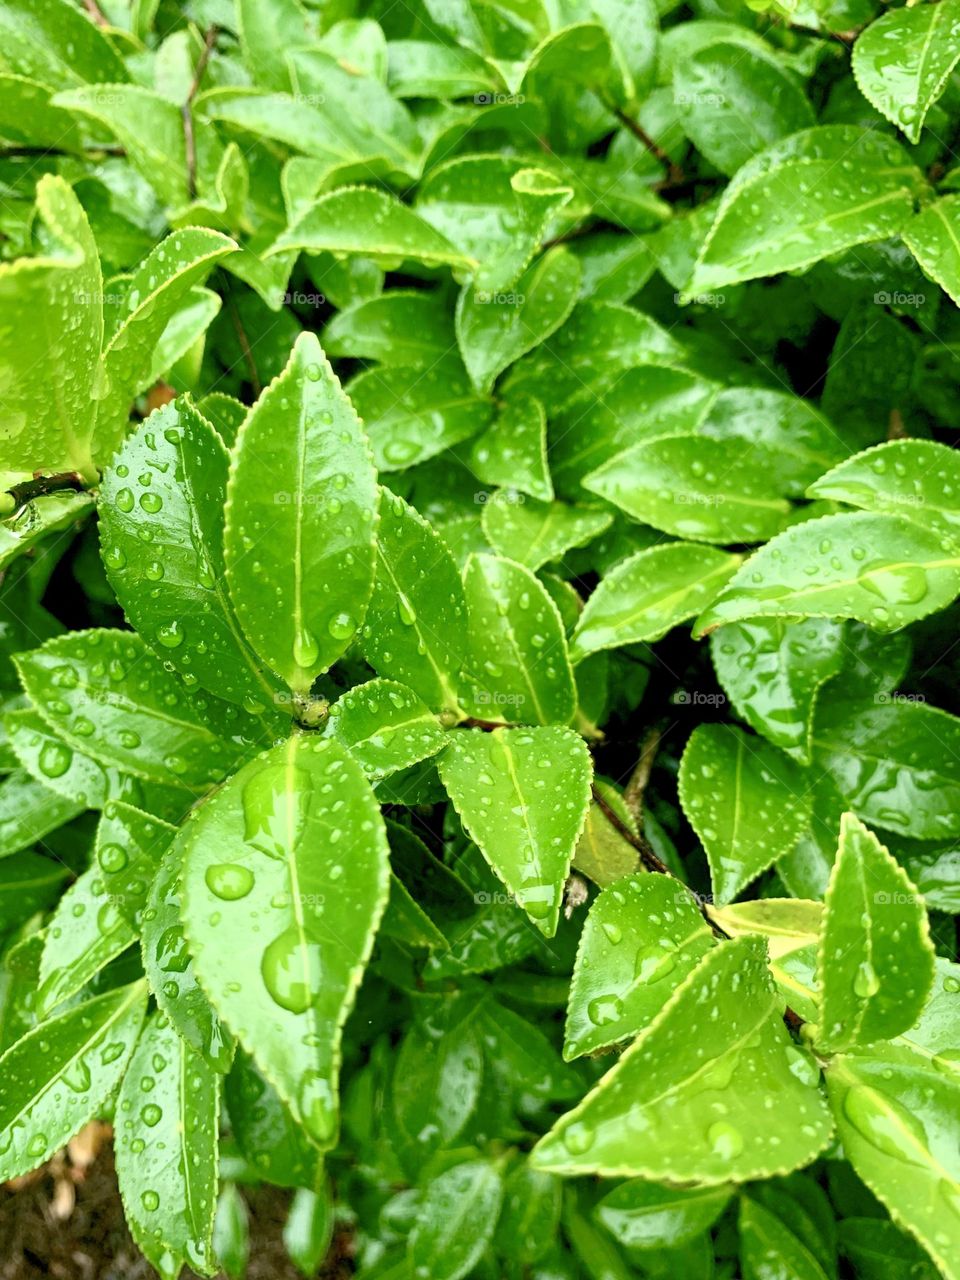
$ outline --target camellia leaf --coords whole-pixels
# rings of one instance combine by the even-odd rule
[[[595,1209],[595,1217],[621,1244],[630,1249],[659,1249],[676,1248],[709,1229],[729,1202],[732,1191],[722,1185],[690,1189],[682,1189],[663,1186],[640,1179],[634,1179],[619,1185],[601,1199]]]
[[[502,1202],[503,1188],[501,1177],[495,1166],[485,1161],[477,1160],[454,1165],[428,1183],[409,1242],[408,1252],[413,1273],[437,1280],[460,1280],[475,1266],[494,1231]]]
[[[839,1052],[874,1041],[892,1039],[915,1024],[927,1000],[934,975],[934,953],[922,900],[907,875],[877,838],[852,814],[843,815],[838,853],[827,889],[819,952],[817,977],[821,1004],[821,1025],[817,1043],[829,1052]]]
[[[458,568],[442,539],[420,514],[398,497],[382,489],[376,548],[376,577],[372,600],[357,642],[365,658],[378,673],[408,685],[433,709],[456,710],[459,679],[464,653],[465,596]]]
[[[25,504],[9,519],[0,521],[0,569],[6,568],[15,558],[34,548],[49,535],[73,528],[79,529],[94,505],[88,493],[67,492],[42,495]]]
[[[342,392],[315,336],[304,332],[297,341],[287,367],[260,398],[241,427],[230,467],[225,537],[225,555],[230,595],[251,648],[298,693],[307,691],[316,675],[328,668],[345,649],[361,623],[373,589],[377,490],[367,442],[355,411]],[[286,602],[278,614],[276,600]]]
[[[0,437],[5,467],[23,470],[77,470],[88,480],[93,479],[92,437],[96,404],[89,392],[95,381],[103,335],[103,283],[96,244],[84,209],[66,180],[47,174],[37,183],[37,213],[46,230],[50,247],[45,253],[0,265],[0,361],[4,390],[4,423]],[[24,352],[34,353],[24,361]]]
[[[7,1181],[44,1163],[96,1114],[123,1076],[146,1011],[146,985],[142,981],[93,998],[34,1028],[0,1057],[0,1177]]]
[[[223,698],[261,712],[272,705],[278,685],[245,641],[230,602],[224,572],[223,517],[229,458],[215,430],[187,400],[179,400],[153,414],[124,443],[102,480],[99,504],[102,556],[109,578],[129,620],[162,658],[171,661],[189,685],[197,684]]]
[[[959,833],[960,778],[953,753],[960,747],[960,720],[942,710],[922,703],[879,696],[869,705],[840,698],[826,699],[817,711],[813,732],[814,765],[829,773],[851,810],[866,822],[894,832],[924,840],[950,839]]]
[[[336,313],[323,332],[323,344],[329,356],[367,359],[390,365],[428,368],[450,351],[456,341],[452,324],[443,304],[442,295],[419,290],[395,289],[371,299],[366,299]]]
[[[488,394],[499,375],[522,355],[549,337],[566,319],[577,299],[580,281],[580,267],[577,258],[562,245],[543,253],[519,278],[509,292],[502,294],[468,285],[461,292],[456,311],[457,338],[464,363],[478,392]]]
[[[0,866],[0,928],[10,930],[33,912],[48,907],[69,877],[69,871],[65,866],[49,858],[28,852],[22,852],[16,858],[5,860]]]
[[[688,975],[713,942],[713,934],[685,887],[671,877],[647,873],[625,877],[601,893],[592,904],[581,935],[571,986],[566,1020],[564,1054],[568,1060],[639,1033],[658,1013],[671,991]]]
[[[901,515],[864,513],[832,515],[806,521],[778,535],[748,559],[714,603],[698,618],[694,634],[703,634],[724,623],[759,617],[852,617],[882,632],[893,631],[948,605],[960,591],[960,558],[951,544]]]
[[[877,133],[864,132],[851,125],[825,125],[803,130],[777,142],[742,166],[727,186],[686,288],[688,294],[708,293],[738,282],[803,267],[857,244],[898,234],[913,210],[914,195],[922,188],[922,175],[895,141]]]
[[[748,1197],[741,1199],[739,1219],[742,1273],[746,1280],[759,1280],[770,1273],[773,1267],[779,1268],[778,1274],[790,1275],[798,1280],[827,1280],[831,1273],[823,1268],[810,1246],[809,1240],[791,1230],[791,1226],[768,1207]]]
[[[635,872],[638,867],[638,852],[615,826],[596,799],[597,792],[604,803],[633,835],[637,835],[636,822],[616,788],[599,778],[594,778],[595,797],[592,801],[574,854],[573,867],[589,878],[602,889],[606,889],[622,878]]]
[[[550,938],[556,931],[564,883],[589,804],[591,762],[583,741],[570,730],[554,726],[498,730],[488,733],[477,731],[456,733],[439,763],[440,775],[464,826],[515,899],[542,932]]]
[[[945,537],[960,540],[960,461],[952,448],[929,440],[894,440],[864,451],[842,462],[817,480],[808,490],[808,496],[844,502],[865,510],[903,515]]]
[[[851,64],[856,83],[866,98],[885,116],[901,129],[912,143],[918,143],[928,110],[943,92],[951,72],[960,57],[960,6],[956,0],[946,0],[938,5],[921,5],[883,13],[864,30],[854,43]]]
[[[709,907],[709,914],[730,936],[761,935],[766,939],[772,969],[781,957],[803,948],[816,944],[820,932],[823,907],[821,902],[789,898],[762,898],[754,900],[731,904],[724,907]]]
[[[314,1184],[321,1156],[248,1055],[239,1048],[223,1086],[233,1134],[244,1154],[258,1169],[263,1177],[278,1186],[297,1187]]]
[[[960,247],[958,241],[960,195],[947,195],[927,205],[907,223],[903,231],[903,238],[927,276],[938,283],[960,306]]]
[[[140,1249],[161,1275],[176,1273],[186,1262],[202,1275],[213,1275],[217,1268],[212,1252],[213,1223],[217,1200],[220,1076],[189,1048],[163,1014],[155,1013],[144,1027],[119,1093],[116,1127],[117,1175],[128,1223]]]
[[[614,517],[607,511],[578,507],[559,502],[543,503],[533,500],[526,501],[522,495],[509,488],[493,497],[483,505],[482,523],[484,534],[496,551],[533,571],[560,557],[571,548],[585,545],[609,528]]]
[[[723,627],[711,635],[711,655],[717,678],[739,714],[762,736],[804,763],[810,763],[814,701],[825,682],[841,670],[844,657],[843,625],[830,619],[811,618],[799,622],[773,618],[735,623]]]
[[[679,794],[684,811],[703,843],[709,861],[715,900],[722,905],[732,900],[752,880],[796,844],[809,819],[809,802],[803,776],[795,764],[770,744],[733,726],[700,724],[691,735],[682,757],[679,778]]]
[[[223,778],[245,752],[233,739],[253,723],[239,709],[201,695],[191,695],[155,658],[136,634],[119,630],[71,631],[19,656],[17,664],[23,683],[37,709],[69,747],[137,777],[197,793]]]
[[[62,0],[4,0],[0,13],[4,67],[57,88],[84,82],[122,81],[127,78],[126,67],[103,30],[75,8]]]
[[[764,541],[781,530],[790,508],[786,499],[777,496],[774,455],[760,445],[746,451],[740,441],[673,436],[642,442],[619,454],[584,478],[584,486],[625,511],[628,515],[676,536],[719,543]]]
[[[835,1057],[826,1068],[826,1083],[844,1150],[860,1177],[889,1210],[892,1217],[928,1250],[943,1275],[953,1280],[960,1274],[960,1217],[954,1207],[960,1195],[960,1149],[957,1142],[957,1116],[960,1111],[960,1080],[954,1075],[935,1070],[927,1060],[904,1047],[879,1045],[866,1052]]]
[[[235,775],[192,816],[179,839],[183,860],[183,918],[199,981],[217,1009],[312,1138],[320,1147],[331,1145],[336,1135],[340,1029],[353,1000],[388,893],[387,842],[378,806],[360,768],[337,742],[296,736],[265,752]],[[262,935],[255,946],[248,945],[254,927]],[[236,947],[220,941],[229,935],[238,938]]]
[[[21,769],[15,769],[0,780],[0,858],[5,858],[31,845],[76,816],[85,805],[77,798],[67,797],[51,789]],[[49,768],[52,757],[48,754],[47,763]]]
[[[729,580],[740,563],[740,557],[712,547],[689,543],[669,543],[640,551],[624,560],[603,577],[598,587],[590,596],[577,624],[571,643],[571,657],[576,663],[590,653],[639,641],[655,642],[681,622],[698,614]]]
[[[546,415],[542,403],[533,396],[519,394],[505,400],[493,425],[473,442],[470,458],[471,468],[482,481],[495,486],[508,486],[539,501],[550,502],[554,495],[547,459]]]
[[[764,944],[756,939],[742,939],[713,947],[669,998],[658,1015],[578,1106],[564,1116],[533,1150],[533,1166],[565,1175],[639,1176],[657,1181],[698,1182],[707,1186],[784,1173],[811,1160],[826,1143],[833,1128],[812,1061],[794,1048],[780,1018],[778,993],[766,965]],[[775,1130],[768,1117],[774,1107],[781,1119]],[[718,1011],[715,1017],[702,1016],[706,1002]]]
[[[468,682],[463,692],[480,719],[531,724],[569,724],[576,708],[576,690],[559,612],[536,577],[526,567],[500,557],[481,555],[470,558],[464,577],[469,624]]]
[[[390,680],[376,679],[356,686],[343,695],[330,710],[327,732],[350,751],[369,779],[376,780],[435,754],[445,745],[446,738],[437,717],[409,687]]]

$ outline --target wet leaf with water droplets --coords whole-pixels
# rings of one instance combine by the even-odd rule
[[[568,550],[588,544],[610,527],[614,518],[609,511],[557,502],[546,503],[527,499],[513,489],[508,488],[490,496],[483,507],[482,525],[485,536],[497,552],[535,572],[550,561],[561,559]]]
[[[197,976],[215,1007],[317,1145],[328,1148],[337,1138],[340,1033],[369,953],[388,892],[387,842],[378,806],[358,764],[334,740],[302,736],[277,745],[246,765],[193,815],[176,842],[183,860],[183,918]],[[214,870],[225,864],[247,871],[249,890],[239,897],[223,891]]]
[[[411,688],[391,680],[375,679],[348,690],[331,708],[326,732],[348,748],[371,780],[379,779],[436,754],[445,745],[446,737],[438,719]]]
[[[201,1275],[213,1276],[218,1269],[211,1247],[219,1174],[219,1128],[220,1076],[192,1050],[164,1015],[156,1011],[145,1024],[121,1086],[114,1120],[117,1174],[127,1222],[140,1249],[161,1275],[176,1274],[185,1263]]]
[[[501,1176],[496,1166],[481,1159],[454,1165],[427,1183],[408,1244],[408,1254],[413,1276],[418,1280],[461,1280],[476,1264],[493,1234],[502,1204],[503,1188]]]
[[[633,1249],[662,1249],[675,1248],[689,1241],[712,1226],[731,1198],[731,1189],[723,1186],[682,1189],[659,1185],[643,1179],[634,1179],[618,1185],[599,1201],[593,1215],[623,1246]]]
[[[912,883],[884,846],[852,813],[843,815],[839,847],[827,892],[820,941],[817,975],[821,1005],[818,1043],[829,1052],[841,1052],[876,1040],[890,1040],[913,1027],[927,1001],[934,975],[934,954],[924,905]]]

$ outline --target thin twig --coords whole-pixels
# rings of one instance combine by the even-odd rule
[[[110,24],[109,20],[100,8],[95,0],[83,0],[84,6],[87,12],[95,24],[101,27],[108,27]]]
[[[641,745],[639,760],[623,792],[623,800],[628,810],[639,826],[642,826],[643,798],[661,740],[661,734],[659,728],[651,727],[646,734]]]
[[[668,182],[673,183],[683,182],[684,178],[683,170],[674,163],[668,154],[652,137],[639,122],[612,102],[607,102],[608,107],[624,127],[628,129],[656,159],[666,166],[668,170]]]
[[[240,347],[242,355],[248,371],[249,379],[254,394],[254,398],[258,398],[262,390],[262,386],[253,356],[251,347],[233,296],[228,291],[226,297],[227,305]]]
[[[185,142],[188,191],[191,199],[196,197],[196,147],[192,115],[192,104],[199,89],[219,33],[219,29],[216,24],[211,24],[206,33],[203,46],[185,102],[181,106],[181,112]]]
[[[36,473],[32,479],[20,482],[10,487],[6,493],[13,497],[18,510],[28,502],[38,497],[64,490],[83,491],[86,487],[83,477],[75,471],[44,475]]]
[[[609,822],[621,836],[638,854],[642,863],[648,870],[672,877],[670,870],[659,858],[646,838],[633,832],[610,805],[599,788],[593,783],[592,788],[593,798]]]

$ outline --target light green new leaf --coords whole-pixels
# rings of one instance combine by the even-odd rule
[[[831,1272],[824,1269],[811,1246],[808,1238],[792,1229],[792,1225],[765,1206],[748,1197],[741,1200],[739,1216],[741,1266],[744,1280],[765,1280],[771,1276],[790,1276],[792,1280],[830,1280]]]
[[[657,1181],[698,1182],[710,1186],[786,1173],[812,1160],[828,1141],[833,1124],[817,1084],[817,1072],[809,1058],[793,1045],[781,1019],[781,1001],[767,967],[763,942],[751,937],[713,947],[669,998],[658,1015],[587,1096],[537,1144],[531,1158],[535,1167],[565,1175],[638,1176]]]
[[[77,816],[85,806],[78,799],[62,795],[21,769],[15,769],[0,780],[0,858],[5,858],[43,839],[47,834]]]
[[[179,1034],[204,1060],[220,1073],[229,1070],[234,1054],[234,1038],[223,1025],[198,984],[194,964],[186,945],[181,918],[181,890],[182,848],[180,842],[173,842],[166,849],[158,871],[151,883],[142,922],[142,958],[148,981],[159,1008],[169,1019]]]
[[[290,89],[291,83],[287,55],[299,46],[312,44],[317,38],[314,19],[297,0],[272,0],[268,6],[253,0],[237,0],[236,7],[237,28],[244,59],[257,84],[277,89]]]
[[[547,339],[565,321],[577,300],[581,273],[578,259],[565,246],[557,246],[545,253],[530,266],[507,293],[492,292],[467,284],[460,294],[456,311],[456,332],[461,355],[475,387],[482,394],[489,393],[500,374],[521,356]]]
[[[50,534],[79,530],[94,506],[91,496],[87,493],[67,491],[42,495],[26,503],[11,518],[0,521],[0,570],[4,569],[20,555],[37,549]]]
[[[890,441],[866,450],[840,463],[814,482],[807,490],[808,497],[839,501],[872,512],[899,514],[946,538],[960,540],[960,459],[953,448],[928,440],[905,439]]]
[[[115,1123],[117,1176],[127,1222],[140,1249],[161,1275],[177,1273],[185,1263],[202,1275],[213,1275],[218,1268],[211,1249],[219,1176],[219,1112],[220,1076],[188,1047],[165,1016],[157,1012],[145,1024],[120,1090]]]
[[[439,762],[440,775],[465,828],[516,901],[546,936],[552,937],[556,930],[567,872],[588,810],[592,765],[584,742],[569,729],[552,726],[455,733]]]
[[[177,842],[182,851],[183,921],[199,981],[215,1007],[317,1145],[324,1148],[336,1141],[341,1027],[352,1004],[388,894],[389,874],[387,842],[379,807],[359,766],[336,741],[297,736],[268,750],[237,773],[206,804],[195,810]]]
[[[465,47],[444,45],[432,40],[400,39],[388,41],[388,82],[391,92],[398,98],[454,99],[484,93],[490,95],[503,87],[503,82],[495,67],[484,58]]]
[[[238,248],[233,241],[217,232],[198,228],[187,228],[167,236],[141,264],[129,280],[114,330],[107,334],[102,358],[100,400],[95,436],[97,462],[106,462],[120,443],[128,422],[130,406],[135,396],[149,384],[153,353],[178,309],[194,288],[202,283],[216,264]]]
[[[903,239],[928,277],[940,285],[956,303],[960,306],[960,216],[957,211],[960,206],[960,195],[947,195],[928,204],[905,225],[903,232]]]
[[[565,1028],[564,1057],[568,1060],[639,1033],[659,1012],[669,994],[684,980],[713,943],[713,934],[684,885],[668,876],[642,873],[625,877],[603,892],[593,902],[582,931],[570,991]]]
[[[922,840],[951,839],[960,833],[960,719],[931,705],[880,694],[870,704],[838,698],[824,699],[815,716],[812,742],[815,765],[830,776],[850,807],[864,822]]]
[[[702,635],[721,624],[759,617],[809,617],[854,618],[881,632],[892,632],[950,604],[960,591],[960,557],[950,543],[906,517],[891,514],[855,513],[826,516],[804,522],[784,531],[749,558],[715,602],[698,618],[694,635]]]
[[[390,680],[376,679],[355,686],[344,694],[330,709],[327,732],[349,750],[370,780],[375,781],[435,754],[445,745],[446,737],[438,719],[411,688]]]
[[[844,1152],[861,1178],[888,1209],[895,1222],[917,1238],[930,1253],[945,1278],[955,1280],[960,1276],[960,1159],[960,1078],[937,1071],[928,1061],[905,1048],[877,1045],[872,1051],[834,1058],[827,1069],[826,1081]]]
[[[102,556],[109,579],[130,622],[162,658],[172,663],[190,687],[197,685],[250,710],[271,707],[279,684],[245,642],[228,595],[224,569],[223,518],[229,459],[217,433],[186,398],[155,411],[124,443],[102,480],[99,503]]]
[[[605,575],[589,598],[577,624],[571,644],[571,658],[577,663],[589,653],[641,641],[652,642],[661,638],[675,626],[701,612],[729,580],[741,562],[741,557],[712,547],[689,543],[668,543],[640,551],[624,560]]]
[[[461,1280],[479,1260],[494,1231],[502,1202],[503,1186],[500,1173],[495,1165],[481,1159],[452,1166],[427,1184],[408,1243],[408,1254],[413,1274],[430,1277],[434,1280]]]
[[[797,843],[810,817],[810,804],[805,776],[795,763],[764,740],[732,725],[700,724],[690,736],[681,761],[678,792],[684,812],[702,842],[709,861],[715,901],[722,905],[736,897],[742,889]]]
[[[375,368],[364,371],[350,381],[347,390],[369,436],[377,468],[381,472],[393,472],[426,460],[454,446],[485,429],[493,416],[493,403],[475,393],[457,355],[451,354],[425,371],[415,367]]]
[[[918,143],[927,112],[944,90],[951,72],[960,58],[960,4],[955,0],[941,0],[935,4],[919,4],[883,13],[860,34],[853,46],[851,66],[858,87],[873,106],[902,130],[912,143]]]
[[[534,572],[549,562],[560,558],[570,549],[587,544],[610,527],[614,518],[609,511],[574,506],[559,502],[540,502],[533,499],[527,500],[513,489],[508,489],[491,497],[483,506],[482,527],[487,539],[497,552]]]
[[[460,670],[463,662],[466,602],[460,575],[451,553],[430,524],[415,510],[388,490],[382,490],[376,552],[376,577],[373,596],[357,642],[364,657],[378,673],[408,685],[434,710],[456,710]]]
[[[543,403],[533,396],[520,393],[505,400],[493,425],[473,442],[470,455],[470,468],[484,483],[496,486],[506,486],[540,501],[551,502],[554,492],[548,465],[546,417]]]
[[[377,495],[375,474],[363,429],[313,334],[305,332],[298,338],[286,368],[263,393],[242,425],[231,460],[224,540],[227,575],[233,605],[252,649],[297,692],[302,692],[343,653],[360,626],[373,589]]]
[[[761,898],[721,907],[710,907],[709,915],[731,936],[762,935],[766,940],[770,958],[773,963],[796,950],[816,944],[820,931],[823,907],[821,902],[790,898]]]
[[[97,368],[103,336],[103,283],[96,244],[86,215],[76,195],[64,179],[47,174],[37,183],[37,215],[46,232],[42,254],[0,264],[0,382],[3,388],[4,418],[0,433],[0,447],[5,468],[27,471],[78,470],[88,481],[95,478],[91,446],[96,402],[90,390],[97,385]]]
[[[456,344],[453,325],[441,294],[418,290],[394,289],[375,298],[365,299],[336,314],[323,331],[323,345],[329,356],[374,360],[386,365],[428,368],[448,353]]]
[[[297,221],[281,234],[266,256],[298,249],[312,253],[356,254],[391,267],[410,260],[428,266],[449,265],[460,270],[469,270],[476,265],[471,257],[461,252],[442,234],[416,213],[394,197],[375,189],[357,186],[343,188],[318,198]]]
[[[676,536],[716,543],[765,541],[782,529],[791,506],[779,493],[775,454],[759,445],[746,449],[741,441],[672,436],[642,442],[620,453],[584,478],[583,486],[619,507],[631,517]]]
[[[460,249],[461,258],[474,266],[473,287],[495,295],[517,291],[512,288],[540,246],[548,219],[571,199],[572,189],[544,170],[525,167],[521,161],[508,155],[458,157],[428,173],[417,194],[416,213],[433,227],[436,233]]]
[[[44,1163],[91,1119],[95,1117],[122,1077],[142,1024],[146,1008],[146,984],[140,981],[79,1004],[60,1016],[38,1025],[0,1057],[0,1176],[4,1181],[19,1176]]]
[[[711,634],[711,657],[719,682],[740,716],[761,735],[805,764],[810,763],[812,723],[815,700],[823,684],[842,669],[844,657],[843,624],[829,619],[812,618],[801,621],[771,618],[730,624]]]
[[[145,780],[199,793],[222,779],[245,753],[246,747],[236,738],[256,724],[237,707],[187,690],[146,647],[138,635],[124,630],[71,631],[17,657],[16,663],[23,685],[40,714],[69,747],[98,761]]]
[[[846,124],[817,126],[783,138],[742,166],[725,190],[713,222],[702,245],[686,292],[690,295],[714,291],[740,281],[795,270],[860,243],[896,236],[912,213],[914,199],[923,186],[923,177],[894,139]]]
[[[689,1242],[712,1226],[731,1198],[731,1190],[723,1186],[682,1189],[663,1186],[639,1178],[620,1184],[602,1198],[594,1209],[594,1216],[619,1243],[629,1249],[672,1249]]]
[[[818,956],[817,980],[821,1004],[821,1025],[817,1042],[828,1052],[840,1052],[878,1040],[890,1040],[913,1026],[927,1001],[934,975],[934,956],[925,909],[915,886],[883,845],[852,813],[842,818],[838,853],[828,885]]]
[[[462,701],[468,704],[479,719],[530,724],[569,724],[576,709],[576,690],[560,613],[543,586],[530,570],[509,560],[489,555],[471,556],[463,578],[469,617],[468,652]]]

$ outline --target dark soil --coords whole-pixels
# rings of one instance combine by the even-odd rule
[[[0,1186],[0,1280],[157,1280],[154,1272],[138,1252],[125,1225],[114,1172],[112,1148],[107,1143],[89,1168],[79,1169],[57,1160],[15,1186]],[[281,1238],[289,1194],[269,1187],[243,1189],[250,1216],[250,1263],[245,1280],[304,1280],[285,1254]],[[333,1280],[350,1274],[332,1259],[318,1274]],[[193,1272],[184,1271],[182,1280],[193,1280]]]

